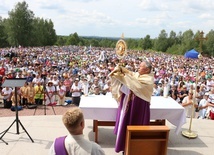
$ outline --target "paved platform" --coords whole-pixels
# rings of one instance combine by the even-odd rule
[[[18,129],[21,133],[17,134],[17,124],[16,126],[15,116],[6,117],[2,117],[0,113],[0,132],[2,136],[2,132],[10,126],[12,122],[15,122],[8,132],[1,138],[9,144],[7,145],[2,141],[0,139],[0,155],[44,155],[48,154],[50,146],[56,137],[64,135],[68,133],[61,121],[61,115],[49,115],[23,116],[19,116],[19,119],[28,133],[29,133],[30,137],[29,137],[20,125]],[[205,120],[193,119],[192,128],[199,136],[195,139],[189,139],[182,136],[181,133],[177,135],[175,133],[175,127],[167,122],[167,124],[170,128],[170,133],[168,147],[168,155],[214,155],[214,120]],[[99,143],[104,150],[107,155],[112,155],[123,154],[121,153],[115,153],[114,149],[115,137],[113,133],[113,127],[99,127]],[[94,134],[92,130],[92,120],[86,120],[86,124],[84,132],[85,138],[94,141]],[[187,122],[182,129],[185,130],[189,128],[189,119],[187,119]],[[31,140],[30,136],[34,142],[33,144]]]

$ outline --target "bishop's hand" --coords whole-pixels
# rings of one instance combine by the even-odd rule
[[[118,64],[114,69],[109,75],[110,76],[112,76],[116,73],[121,73],[122,70],[120,65]]]
[[[129,73],[129,70],[124,67],[120,66],[121,73],[125,74],[123,73]]]

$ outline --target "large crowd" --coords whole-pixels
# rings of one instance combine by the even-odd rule
[[[203,57],[200,59],[192,59],[184,58],[184,56],[172,55],[164,53],[152,51],[139,51],[129,50],[123,59],[118,59],[115,54],[115,50],[111,48],[91,47],[90,48],[75,46],[65,46],[61,47],[55,46],[50,47],[39,47],[25,48],[21,47],[13,48],[6,48],[0,49],[0,77],[1,85],[8,78],[26,78],[26,82],[24,86],[18,89],[18,93],[20,97],[20,105],[25,106],[29,104],[42,104],[44,98],[47,105],[52,104],[62,105],[66,104],[66,97],[76,99],[82,95],[104,95],[111,91],[111,87],[110,80],[108,75],[115,67],[119,63],[131,71],[137,71],[137,67],[142,60],[146,60],[151,62],[153,68],[152,71],[154,74],[154,96],[165,96],[166,94],[171,97],[179,103],[186,107],[190,106],[191,94],[195,94],[196,102],[195,109],[199,111],[204,110],[199,118],[207,118],[207,107],[211,106],[214,101],[214,74],[214,69],[213,58]],[[8,87],[1,87],[1,94],[3,97],[4,104],[9,101],[13,104],[12,97],[14,93],[13,89]],[[203,99],[209,100],[210,106],[199,104]],[[44,95],[43,90],[47,90]]]

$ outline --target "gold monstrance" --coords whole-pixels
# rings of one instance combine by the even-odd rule
[[[120,60],[124,58],[127,53],[127,45],[125,41],[124,40],[124,34],[122,34],[121,39],[118,40],[116,44],[116,54],[118,58],[119,60],[120,58]]]
[[[122,34],[121,38],[117,41],[115,50],[117,58],[119,59],[119,64],[118,62],[117,66],[119,69],[121,65],[122,67],[122,62],[121,62],[123,58],[127,55],[127,45],[125,41],[124,40],[124,34]],[[114,70],[108,75],[110,76],[117,71],[115,70]],[[125,74],[122,73],[122,70],[120,70],[121,76]]]
[[[208,39],[207,38],[206,36],[205,38],[203,37],[204,33],[203,30],[201,33],[200,31],[199,37],[196,38],[197,41],[198,39],[200,43],[199,45],[200,49],[199,53],[198,58],[199,59],[197,63],[197,72],[196,77],[195,88],[195,92],[193,98],[192,111],[190,121],[189,129],[184,131],[182,131],[182,135],[188,138],[196,138],[198,136],[197,133],[193,132],[191,129],[192,125],[192,121],[194,113],[194,105],[196,101],[196,90],[198,82],[199,72],[199,66],[200,60],[202,57],[201,53],[203,52],[202,49],[203,41]]]

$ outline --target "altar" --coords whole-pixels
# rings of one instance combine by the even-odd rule
[[[109,95],[100,95],[82,96],[81,99],[80,106],[79,106],[82,110],[84,114],[85,119],[89,119],[107,122],[107,126],[113,125],[116,119],[118,104],[112,97],[111,94],[107,94]],[[167,120],[173,125],[176,127],[175,131],[177,135],[181,130],[181,127],[186,123],[186,119],[185,112],[184,108],[178,103],[170,97],[164,98],[166,97],[160,96],[152,96],[151,101],[150,109],[151,109],[150,119],[153,120]],[[99,131],[94,131],[97,132]]]

